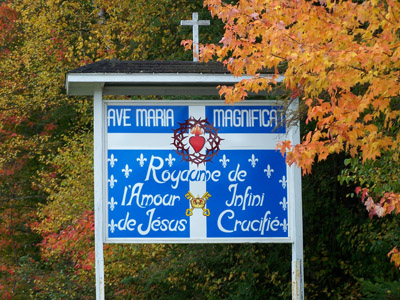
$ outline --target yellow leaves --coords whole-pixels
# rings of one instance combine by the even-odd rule
[[[366,135],[375,135],[378,131],[378,129],[376,125],[372,124],[369,124],[365,126],[364,129],[366,131]]]
[[[351,156],[352,157],[356,157],[354,156],[358,155],[358,148],[356,147],[350,147],[350,151],[349,152]]]
[[[225,86],[220,87],[219,93],[221,97],[224,96],[226,104],[233,104],[240,101],[244,100],[247,96],[248,95],[245,87],[246,83],[243,81],[239,83],[241,84],[240,85],[238,84],[233,87],[229,87]],[[239,94],[239,100],[237,97]]]
[[[395,247],[388,253],[388,257],[390,257],[390,262],[393,262],[398,269],[400,266],[400,253],[397,247]]]
[[[379,0],[371,0],[372,5],[374,6],[378,6],[381,1]]]
[[[361,153],[363,159],[361,160],[364,162],[369,159],[375,160],[373,159],[375,159],[381,155],[381,151],[389,149],[388,148],[392,142],[390,138],[380,138],[381,134],[380,134],[376,132],[372,132],[367,136],[362,139],[360,147]]]
[[[54,158],[49,161],[49,156],[45,158],[48,164],[58,166],[57,173],[64,178],[60,183],[56,178],[45,173],[41,174],[42,181],[38,183],[42,190],[50,194],[49,198],[50,202],[45,206],[41,207],[38,214],[43,221],[35,228],[39,232],[51,230],[56,232],[70,224],[81,212],[92,209],[93,197],[93,190],[86,188],[92,186],[93,178],[91,161],[92,149],[92,140],[90,135],[86,134],[82,136],[74,136],[75,140],[68,141],[68,146],[58,150],[59,154]]]

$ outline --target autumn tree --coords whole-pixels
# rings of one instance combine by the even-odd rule
[[[315,162],[325,160],[329,155],[345,152],[352,158],[346,162],[350,168],[342,179],[362,186],[357,189],[371,214],[381,216],[400,211],[400,200],[397,170],[399,166],[400,135],[398,123],[400,114],[399,99],[400,95],[399,72],[400,62],[399,37],[400,3],[394,0],[346,1],[317,0],[312,1],[240,0],[231,5],[218,0],[204,0],[205,4],[213,16],[220,18],[225,24],[225,32],[219,44],[212,44],[201,47],[201,60],[216,59],[223,62],[232,73],[239,76],[243,74],[252,75],[253,79],[241,81],[233,87],[221,87],[220,92],[228,104],[244,100],[249,93],[269,89],[278,74],[278,66],[285,65],[283,85],[290,91],[292,99],[299,97],[307,109],[306,122],[314,126],[297,146],[284,141],[279,146],[282,153],[286,152],[288,164],[297,163],[303,170],[303,174],[310,173]],[[276,69],[275,78],[269,79],[260,75],[265,68]],[[367,179],[368,173],[377,174]],[[185,41],[187,49],[192,45]]]
[[[191,56],[179,46],[183,35],[178,22],[190,16],[192,11],[202,7],[201,1],[117,1],[111,0],[81,1],[40,0],[36,1],[14,0],[1,2],[0,9],[0,112],[0,269],[0,298],[25,299],[29,296],[36,299],[63,298],[74,299],[93,298],[93,208],[91,163],[92,123],[91,100],[67,97],[64,86],[65,74],[73,69],[100,59],[180,59]],[[109,270],[109,282],[121,282],[121,272]],[[121,250],[112,250],[128,260],[132,260],[132,251],[126,248]]]
[[[29,138],[32,127],[25,113],[16,113],[23,104],[11,100],[18,98],[24,87],[15,84],[15,76],[13,72],[20,62],[11,63],[10,60],[15,50],[20,44],[18,36],[18,14],[11,6],[8,1],[1,1],[0,6],[0,78],[0,128],[0,150],[1,154],[0,163],[0,271],[0,295],[4,300],[12,296],[24,283],[16,279],[16,274],[18,270],[20,257],[26,254],[35,255],[36,251],[31,247],[40,240],[30,232],[28,224],[35,214],[33,209],[42,196],[31,189],[29,175],[36,167],[29,149],[35,143]]]
[[[94,299],[93,247],[92,124],[92,99],[66,97],[64,85],[65,74],[73,69],[100,59],[173,59],[191,60],[192,53],[183,51],[179,41],[190,36],[191,29],[179,27],[179,20],[190,18],[192,11],[199,11],[202,19],[208,18],[207,11],[201,9],[202,1],[177,0],[156,1],[100,0],[15,0],[1,1],[0,14],[0,179],[0,299]],[[290,295],[289,262],[282,264],[290,249],[285,245],[108,245],[105,249],[106,297],[115,299],[192,298],[203,296],[210,299],[219,299],[234,295],[239,299],[264,299],[266,294],[281,299]],[[381,235],[371,223],[358,224],[357,216],[343,220],[334,219],[335,228],[318,213],[333,208],[349,213],[348,209],[327,196],[335,193],[331,181],[332,166],[328,165],[323,173],[330,175],[322,181],[307,185],[310,191],[317,185],[319,196],[324,195],[324,203],[311,193],[304,203],[314,212],[310,222],[317,224],[306,228],[314,246],[308,249],[311,260],[322,260],[323,270],[318,266],[309,282],[310,289],[324,289],[308,295],[311,300],[324,295],[358,296],[359,290],[355,278],[369,278],[368,274],[387,272],[380,264],[372,264],[363,256],[365,247],[375,259],[391,238]],[[272,29],[287,31],[296,26],[294,9],[303,8],[299,13],[320,9],[333,16],[335,12],[330,7],[309,6],[305,3],[280,1],[284,5],[274,7],[273,13],[284,15],[285,9],[293,11],[281,21],[293,20],[293,24],[282,23],[262,14],[273,14],[267,8],[249,13],[249,18],[260,23],[254,25],[254,35],[259,26],[275,24],[264,39],[260,36],[255,38],[256,43],[263,43],[273,36]],[[217,42],[220,28],[216,20],[212,20],[213,26],[202,28],[201,41]],[[230,70],[240,58],[240,51],[253,41],[233,32],[232,38],[243,39],[232,60],[227,59],[233,48],[225,53]],[[265,63],[262,68],[292,60],[284,56],[289,50],[288,41],[285,48],[273,48],[272,64]],[[231,7],[232,22],[226,28],[243,25],[240,13],[242,1]],[[330,259],[327,254],[331,249],[326,245],[332,236],[340,238],[341,248]],[[370,85],[359,85],[350,89],[358,97],[363,97]],[[297,54],[302,64],[308,65],[305,53],[313,49],[310,44]],[[379,242],[353,244],[372,235],[381,237]],[[356,167],[357,161],[347,163],[355,168],[343,175],[351,181]],[[256,78],[251,89],[267,87],[265,82]],[[319,81],[319,76],[299,70],[299,75]],[[385,118],[375,118],[370,122],[377,126],[385,125]],[[318,99],[328,103],[327,91],[323,88]],[[305,80],[292,95],[300,94],[307,87]],[[247,5],[249,10],[262,2],[254,1]],[[254,73],[258,71],[248,64],[244,70]],[[377,39],[382,31],[376,30],[371,39]],[[268,47],[260,44],[253,52],[264,47],[267,55]],[[370,23],[364,23],[357,30],[366,29]],[[302,48],[294,42],[291,47],[298,50]],[[338,265],[346,275],[337,274]],[[327,73],[334,72],[333,68],[324,67]],[[303,33],[302,38],[317,41]],[[309,15],[311,19],[317,17],[315,12]],[[289,88],[297,85],[289,80]],[[237,88],[244,92],[244,83]],[[309,126],[320,120],[310,120]],[[395,228],[390,223],[387,230]],[[229,36],[225,40],[228,47]]]

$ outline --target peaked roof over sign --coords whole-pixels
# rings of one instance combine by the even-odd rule
[[[83,66],[69,72],[70,73],[125,73],[129,74],[134,73],[195,73],[218,74],[226,74],[230,72],[221,64],[223,63],[215,62],[201,63],[189,61],[139,61],[117,60],[101,60],[97,62]]]
[[[93,95],[95,89],[100,86],[103,88],[103,95],[183,95],[187,96],[192,95],[218,95],[217,86],[222,85],[233,85],[243,79],[249,79],[253,76],[245,76],[237,77],[232,75],[222,63],[216,62],[203,63],[188,61],[139,61],[117,60],[100,60],[100,61],[80,67],[69,72],[66,77],[66,87],[68,95],[75,95],[88,96]],[[272,76],[273,70],[264,70],[261,76]],[[282,81],[283,75],[277,80]]]

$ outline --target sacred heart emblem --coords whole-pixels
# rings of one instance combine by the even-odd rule
[[[207,119],[196,119],[192,116],[183,123],[179,123],[179,128],[174,129],[172,146],[173,144],[175,146],[177,154],[181,156],[184,161],[187,161],[197,165],[212,161],[212,158],[217,154],[220,149],[220,144],[223,139],[218,134],[218,129],[213,126]]]
[[[202,129],[197,125],[191,132],[191,134],[194,134],[194,136],[190,137],[189,142],[190,144],[193,148],[196,153],[200,152],[203,148],[205,144],[205,139],[203,136],[199,136],[202,135],[204,133]]]

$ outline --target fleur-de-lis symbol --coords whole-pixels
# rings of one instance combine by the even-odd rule
[[[109,157],[108,162],[110,162],[111,169],[112,168],[116,165],[114,164],[119,160],[113,156],[115,155],[113,154],[111,154],[110,159]]]
[[[285,189],[287,185],[287,181],[285,176],[283,176],[281,180],[278,181],[281,183],[283,188]]]
[[[108,203],[110,206],[110,210],[112,211],[114,210],[116,205],[119,204],[115,201],[114,197],[111,197],[110,201],[108,201]]]
[[[141,153],[139,158],[137,158],[137,160],[139,163],[140,167],[143,167],[144,166],[144,162],[147,161],[147,158],[144,158],[143,153]]]
[[[266,174],[269,179],[272,175],[272,172],[274,172],[274,169],[271,168],[269,164],[268,164],[266,169],[264,169],[264,172],[268,173]]]
[[[110,182],[110,187],[111,189],[114,188],[115,184],[117,181],[114,177],[114,175],[111,175],[109,180],[108,178],[108,180],[109,184]]]
[[[226,168],[227,164],[230,160],[226,158],[226,157],[225,153],[222,158],[223,159],[218,160],[222,163],[223,168]]]
[[[170,153],[169,154],[168,158],[165,159],[165,161],[167,161],[169,166],[171,167],[173,165],[173,161],[177,160],[171,156],[173,155]]]
[[[285,211],[287,209],[288,203],[286,197],[284,197],[282,201],[279,202],[280,205],[282,205],[282,209]]]
[[[110,232],[113,233],[115,232],[115,228],[118,226],[114,221],[114,219],[112,219],[110,223],[109,225],[108,223],[108,227],[110,227]]]
[[[282,223],[279,225],[282,226],[283,231],[286,233],[288,229],[288,225],[290,224],[288,224],[286,219],[284,219]]]
[[[129,168],[128,164],[126,164],[124,169],[122,169],[122,173],[123,171],[126,178],[130,177],[129,176],[129,173],[132,172],[132,169]]]
[[[253,153],[250,159],[247,160],[251,163],[251,164],[253,168],[255,167],[258,160],[258,158],[255,158],[255,156]]]

